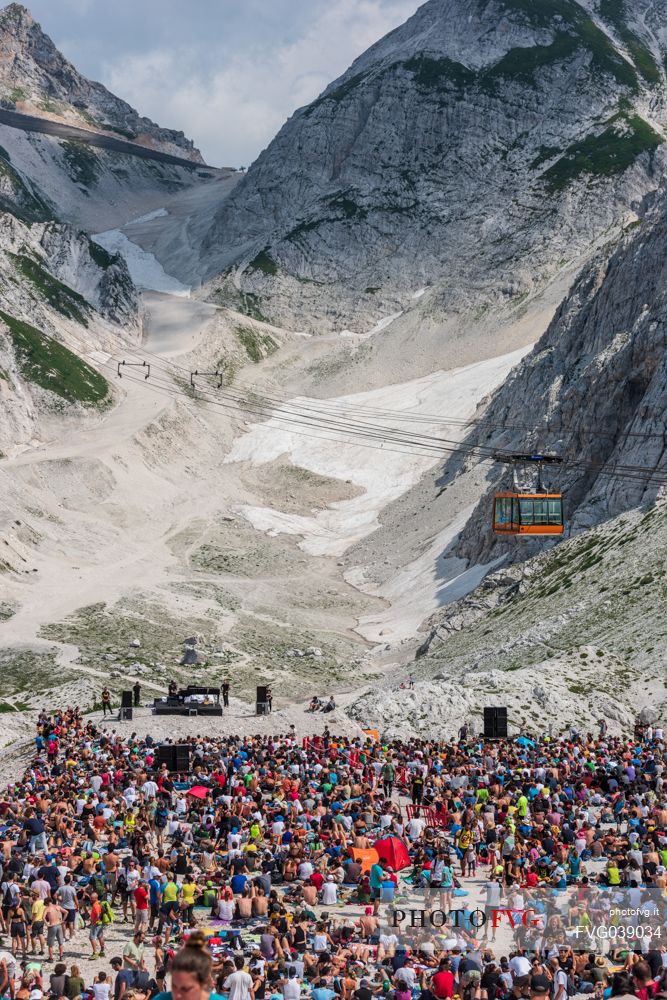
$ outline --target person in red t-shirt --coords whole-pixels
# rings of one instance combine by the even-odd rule
[[[438,971],[433,976],[430,984],[433,995],[439,1000],[447,1000],[454,996],[455,979],[454,974],[451,970],[451,964],[449,960],[441,961]]]
[[[149,894],[146,883],[143,879],[139,883],[134,891],[135,911],[135,919],[134,928],[135,932],[145,930],[149,921]]]

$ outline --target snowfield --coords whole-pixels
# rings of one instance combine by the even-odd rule
[[[246,462],[261,466],[287,454],[293,464],[320,475],[351,482],[364,490],[359,497],[334,503],[315,516],[294,515],[268,507],[244,506],[241,511],[254,527],[273,535],[284,533],[302,536],[301,548],[310,554],[340,556],[353,544],[377,528],[381,510],[412,487],[426,471],[443,459],[436,451],[425,450],[423,454],[390,442],[384,447],[356,440],[340,429],[318,428],[309,436],[285,426],[281,418],[293,414],[293,408],[317,406],[317,401],[303,398],[293,400],[268,421],[257,425],[235,441],[225,463]],[[423,415],[426,419],[418,426],[421,434],[444,435],[449,440],[461,440],[467,432],[464,426],[447,424],[447,418],[466,420],[472,417],[479,401],[505,379],[510,370],[527,352],[523,348],[510,354],[450,371],[442,371],[404,383],[326,401],[328,409],[337,407],[338,419],[359,423],[359,407],[372,407],[395,411],[392,426],[409,431],[412,426],[409,420],[401,425],[401,416]],[[362,422],[387,428],[371,415]],[[442,412],[443,418],[426,417]]]
[[[112,229],[92,236],[93,240],[112,254],[120,253],[125,259],[133,281],[139,288],[162,292],[181,297],[190,297],[190,288],[166,272],[153,254],[144,250],[118,229]],[[160,217],[167,214],[163,208],[151,217]],[[135,222],[143,221],[138,218]]]

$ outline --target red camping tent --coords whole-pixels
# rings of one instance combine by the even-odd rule
[[[395,836],[388,836],[378,839],[373,846],[378,853],[380,859],[385,858],[390,866],[396,871],[400,871],[411,864],[407,848],[404,842],[399,838]]]
[[[188,790],[187,795],[198,798],[202,800],[206,798],[208,794],[210,789],[204,786],[197,785],[192,787]]]

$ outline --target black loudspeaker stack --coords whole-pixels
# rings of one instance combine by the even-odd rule
[[[174,749],[175,753],[174,757],[175,769],[178,772],[188,772],[190,769],[190,762],[191,746],[187,744],[177,744]]]
[[[123,690],[121,693],[121,708],[132,708],[133,704],[133,695],[131,690]]]
[[[256,691],[256,715],[264,715],[268,713],[267,692],[267,686],[257,686]]]
[[[156,758],[156,766],[159,771],[164,764],[169,771],[173,771],[175,762],[175,747],[172,745],[161,745],[157,747]]]
[[[491,739],[506,738],[508,734],[508,719],[506,707],[484,707],[484,738]]]
[[[191,745],[187,744],[165,744],[157,747],[156,762],[156,766],[159,771],[164,763],[170,772],[190,772]]]
[[[119,719],[120,717],[120,721],[132,721],[133,717],[133,708],[121,705]]]

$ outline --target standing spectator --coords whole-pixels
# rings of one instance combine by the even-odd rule
[[[228,976],[224,983],[224,987],[225,991],[229,991],[229,1000],[254,1000],[254,994],[253,981],[249,973],[244,970],[245,960],[241,955],[234,958],[235,971]]]
[[[56,899],[66,912],[65,927],[65,936],[71,941],[75,931],[76,915],[79,909],[76,889],[72,884],[72,876],[69,874],[65,876],[64,885],[60,886],[56,892]],[[35,919],[35,903],[33,906],[33,922]]]
[[[135,974],[144,969],[144,942],[145,936],[143,930],[135,930],[132,940],[125,947],[123,954],[123,964],[125,969],[132,970]]]
[[[104,923],[102,922],[103,910],[96,892],[91,893],[91,901],[89,937],[92,952],[91,959],[95,959],[98,955],[97,946],[99,943],[99,957],[103,957],[105,953]]]
[[[114,983],[114,1000],[122,1000],[128,990],[133,986],[135,975],[133,969],[123,969],[123,959],[119,957],[114,957],[111,961],[111,966],[116,975]]]
[[[146,881],[141,880],[134,891],[135,913],[135,919],[134,924],[135,932],[139,931],[143,933],[148,926],[149,918],[149,891]]]
[[[30,809],[26,813],[24,828],[28,833],[29,837],[29,850],[30,854],[34,854],[47,851],[47,840],[44,822],[34,810]]]
[[[64,937],[63,922],[67,915],[67,911],[62,907],[56,903],[54,898],[50,896],[46,904],[44,914],[44,922],[47,929],[47,941],[48,957],[49,961],[53,961],[53,949],[57,943],[59,954],[59,960],[62,961],[64,949]]]

